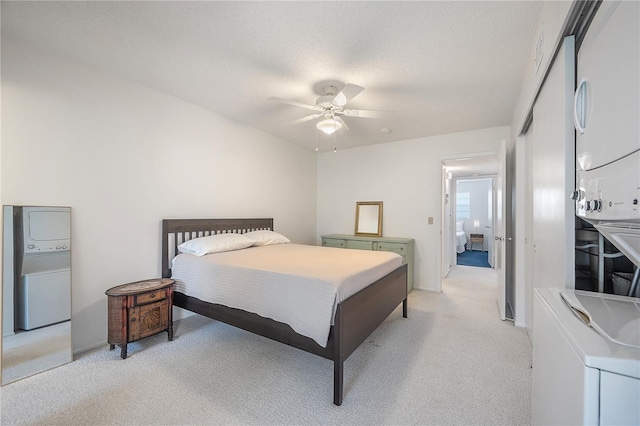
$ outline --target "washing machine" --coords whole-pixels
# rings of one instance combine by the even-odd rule
[[[70,320],[71,316],[71,288],[70,251],[64,251],[56,253],[34,254],[25,257],[21,275],[18,280],[17,297],[19,309],[17,311],[17,324],[20,329],[29,330]]]
[[[553,288],[535,288],[534,294],[533,362],[532,379],[532,425],[640,425],[640,299],[592,292],[564,290]]]

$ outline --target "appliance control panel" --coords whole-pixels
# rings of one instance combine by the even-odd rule
[[[577,175],[577,188],[570,196],[575,201],[576,209],[576,215],[587,220],[599,222],[604,221],[622,221],[640,224],[640,150],[630,155],[605,166],[588,171],[578,170]]]
[[[34,242],[28,243],[25,247],[25,253],[42,253],[49,252],[66,251],[70,250],[70,240],[65,240],[63,241],[44,241]]]

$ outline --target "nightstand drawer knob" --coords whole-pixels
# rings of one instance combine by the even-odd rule
[[[134,323],[136,320],[135,316],[134,318],[133,316],[130,320],[131,323]]]
[[[151,294],[149,296],[150,299],[156,298],[154,297],[156,296],[155,293]]]

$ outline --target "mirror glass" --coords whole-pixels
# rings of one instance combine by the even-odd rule
[[[380,200],[373,202],[356,202],[356,214],[355,235],[372,236],[382,236],[382,208],[383,204]]]
[[[3,206],[3,246],[2,367],[2,385],[6,384],[72,361],[71,320],[71,209],[67,207],[27,206]]]

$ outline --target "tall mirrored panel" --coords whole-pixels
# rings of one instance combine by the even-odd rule
[[[7,384],[72,361],[71,326],[71,209],[67,207],[29,206],[3,206],[3,290],[2,322],[3,326],[2,345],[2,385]]]

